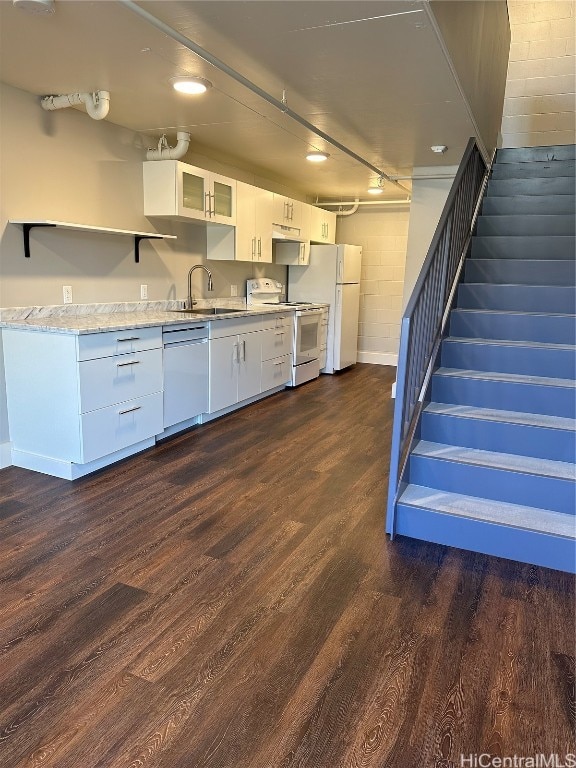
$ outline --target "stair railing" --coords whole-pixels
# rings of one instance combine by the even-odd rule
[[[467,253],[488,175],[489,169],[473,137],[469,141],[451,188],[420,274],[402,318],[398,363],[390,464],[386,531],[393,538],[395,530],[395,513],[398,498],[403,489],[403,477],[412,440],[422,408],[422,402],[426,391],[465,257]]]

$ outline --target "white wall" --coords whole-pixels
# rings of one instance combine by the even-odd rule
[[[337,225],[337,242],[361,245],[363,249],[358,348],[358,361],[387,365],[396,365],[397,360],[407,238],[410,207],[406,205],[390,206],[361,206],[358,212],[348,217],[339,217]]]
[[[453,167],[443,167],[434,171],[439,174],[450,174],[449,178],[436,179],[430,178],[414,178],[412,184],[412,198],[407,242],[405,271],[402,302],[402,310],[405,309],[421,270],[454,178],[457,169]],[[430,169],[416,168],[413,176],[421,176],[426,174]]]
[[[510,0],[509,5],[512,38],[502,125],[503,147],[516,147],[576,143],[575,85],[576,71],[575,44],[576,5],[572,2],[549,0],[545,2],[521,2],[517,0]]]

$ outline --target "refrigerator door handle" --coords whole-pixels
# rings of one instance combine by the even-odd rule
[[[341,284],[342,280],[343,265],[343,261],[342,259],[338,259],[338,275],[337,279]]]

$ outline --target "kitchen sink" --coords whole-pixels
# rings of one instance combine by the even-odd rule
[[[190,309],[172,309],[167,311],[172,312],[191,315],[214,315],[227,314],[241,312],[245,312],[245,309],[237,309],[221,307],[206,307],[208,308]]]

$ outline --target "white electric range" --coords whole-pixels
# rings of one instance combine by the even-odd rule
[[[328,305],[309,302],[289,302],[281,301],[283,294],[283,287],[280,282],[267,278],[256,278],[247,280],[247,305],[253,307],[259,306],[284,308],[294,310],[294,319],[292,333],[292,369],[291,386],[296,386],[318,377],[320,372],[320,346],[322,319]]]

